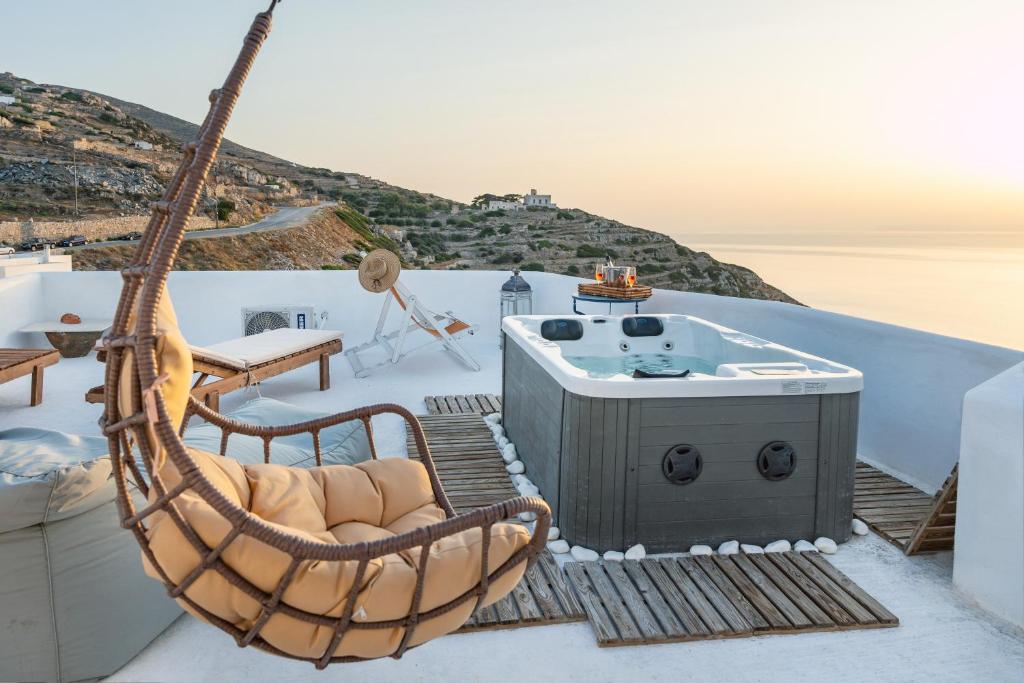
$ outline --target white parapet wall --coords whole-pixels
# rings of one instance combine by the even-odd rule
[[[67,255],[44,253],[36,254],[21,254],[0,258],[0,279],[9,278],[32,273],[55,272],[70,272],[72,268],[72,256]]]
[[[964,399],[954,558],[954,584],[985,609],[1024,628],[1024,362],[967,392]]]
[[[865,379],[860,411],[858,456],[930,492],[936,491],[959,458],[962,402],[965,392],[1024,360],[1024,351],[987,345],[790,304],[656,289],[653,297],[639,308],[641,313],[680,313],[693,315],[861,370]],[[168,282],[183,330],[193,344],[210,344],[240,335],[240,308],[289,304],[310,305],[329,314],[327,328],[344,330],[346,347],[370,338],[384,297],[363,291],[351,271],[289,271],[173,272]],[[0,290],[0,346],[46,346],[42,335],[27,335],[16,331],[29,323],[56,319],[68,311],[86,318],[112,318],[123,280],[117,272],[51,272],[26,275],[41,281],[11,282]],[[511,274],[506,271],[458,271],[402,271],[402,281],[430,307],[441,311],[451,309],[497,340],[500,286]],[[529,272],[523,274],[533,287],[533,313],[571,315],[571,297],[582,280],[553,273]],[[607,304],[580,304],[581,312],[608,313]],[[615,313],[632,312],[632,307],[618,305]]]

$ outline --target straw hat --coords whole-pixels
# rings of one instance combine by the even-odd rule
[[[392,287],[399,277],[401,268],[398,256],[386,249],[376,249],[365,256],[359,265],[358,276],[361,286],[372,293],[381,293]]]

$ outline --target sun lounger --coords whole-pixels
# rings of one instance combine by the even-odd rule
[[[42,402],[43,394],[43,376],[44,368],[57,363],[61,359],[58,351],[54,349],[0,349],[0,384],[31,373],[32,377],[31,383],[30,406],[37,406]]]
[[[342,351],[342,332],[327,330],[305,330],[285,328],[225,341],[207,347],[191,346],[194,369],[199,375],[192,388],[192,396],[218,411],[220,397],[235,390],[249,386],[313,362],[318,362],[320,367],[320,391],[330,387],[329,357]],[[87,392],[86,401],[93,403],[103,403],[103,387],[97,387]]]

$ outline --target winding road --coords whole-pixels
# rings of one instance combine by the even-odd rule
[[[256,222],[246,225],[234,227],[191,231],[185,232],[185,239],[200,239],[233,236],[250,233],[271,231],[291,228],[304,224],[312,214],[330,203],[323,203],[318,205],[303,207],[277,207],[275,212]],[[77,249],[132,244],[138,240],[112,240],[89,243],[75,248],[61,248],[66,251],[73,251]]]

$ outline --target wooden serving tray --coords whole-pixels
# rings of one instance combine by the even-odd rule
[[[649,286],[637,284],[632,287],[619,287],[602,284],[592,283],[579,283],[578,288],[579,295],[600,296],[611,298],[627,300],[648,299],[652,294],[652,290]]]

